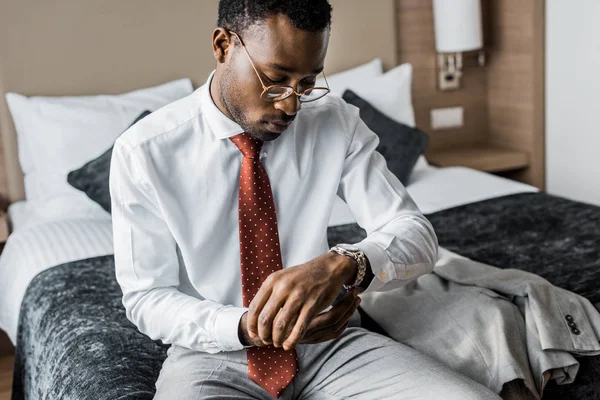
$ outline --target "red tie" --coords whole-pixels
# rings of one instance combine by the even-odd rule
[[[245,134],[240,134],[230,138],[243,154],[240,177],[239,198],[239,224],[242,288],[243,305],[247,308],[268,275],[282,268],[282,262],[275,206],[268,177],[259,157],[263,142],[252,138]],[[294,377],[298,370],[295,350],[286,351],[270,345],[262,347],[252,347],[247,349],[249,377],[270,393],[274,397],[278,398]]]

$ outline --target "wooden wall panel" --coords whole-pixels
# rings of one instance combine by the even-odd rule
[[[441,148],[460,145],[480,143],[486,141],[488,132],[487,93],[487,75],[484,69],[467,62],[462,81],[462,88],[457,91],[442,92],[437,90],[436,58],[432,2],[421,0],[397,0],[398,60],[401,64],[407,62],[413,65],[414,72],[412,93],[417,125],[429,134],[431,139],[430,149]],[[430,118],[430,109],[448,107],[459,106],[464,107],[464,114],[465,126],[458,129],[450,129],[435,131],[431,129]]]
[[[413,95],[417,125],[429,134],[431,139],[430,150],[481,143],[486,143],[529,152],[531,162],[530,167],[508,176],[544,188],[544,183],[544,0],[482,0],[485,48],[487,56],[486,66],[482,68],[475,64],[473,54],[466,53],[461,90],[445,92],[438,91],[436,85],[436,60],[432,2],[428,0],[397,0],[398,59],[400,63],[409,62],[414,66]],[[437,131],[431,130],[430,119],[431,108],[462,106],[464,110],[465,125],[461,128]]]
[[[530,167],[512,175],[512,177],[531,184],[543,189],[545,185],[544,112],[544,18],[544,0],[494,0],[486,2],[488,7],[487,46],[490,55],[487,67],[487,98],[489,122],[489,138],[492,143],[500,146],[527,151],[530,155]]]

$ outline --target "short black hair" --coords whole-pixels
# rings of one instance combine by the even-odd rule
[[[323,30],[331,24],[331,15],[332,7],[327,0],[220,0],[219,4],[218,19],[218,26],[241,33],[249,27],[262,21],[271,16],[281,14],[287,16],[295,28],[310,32],[318,32]]]

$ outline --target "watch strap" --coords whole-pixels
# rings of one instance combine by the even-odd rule
[[[343,285],[344,289],[348,291],[356,287],[359,287],[363,280],[366,274],[366,267],[367,263],[365,254],[360,250],[349,250],[339,246],[333,246],[328,252],[334,252],[338,254],[352,258],[357,262],[358,269],[355,281],[349,285]]]

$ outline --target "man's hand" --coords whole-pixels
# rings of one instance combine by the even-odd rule
[[[305,334],[299,343],[306,344],[313,344],[335,339],[341,335],[347,327],[349,320],[359,305],[361,300],[358,296],[358,290],[354,289],[344,294],[342,299],[327,312],[317,315],[310,323]],[[267,345],[257,336],[251,338],[247,330],[247,317],[248,313],[246,311],[241,318],[238,329],[238,335],[243,346],[252,346],[261,347]]]
[[[337,323],[347,314],[341,311],[342,304],[331,309],[325,316],[314,317],[330,305],[342,288],[343,284],[350,283],[356,275],[356,262],[351,258],[328,252],[304,264],[276,271],[267,278],[250,304],[247,316],[247,331],[249,339],[253,342],[274,345],[289,350],[299,343],[310,327],[314,339],[326,332],[328,336],[342,329]],[[350,296],[357,297],[354,290]],[[326,328],[337,328],[334,332]]]
[[[361,300],[358,296],[358,290],[354,289],[351,291],[347,292],[341,301],[335,305],[327,312],[317,315],[311,322],[307,330],[300,343],[307,344],[311,344],[318,343],[338,338],[344,331],[348,325],[349,320],[359,305]]]
[[[267,345],[259,338],[255,336],[254,338],[248,334],[247,325],[247,319],[248,311],[242,315],[239,323],[238,330],[238,336],[241,343],[245,346],[250,346],[261,347]]]

